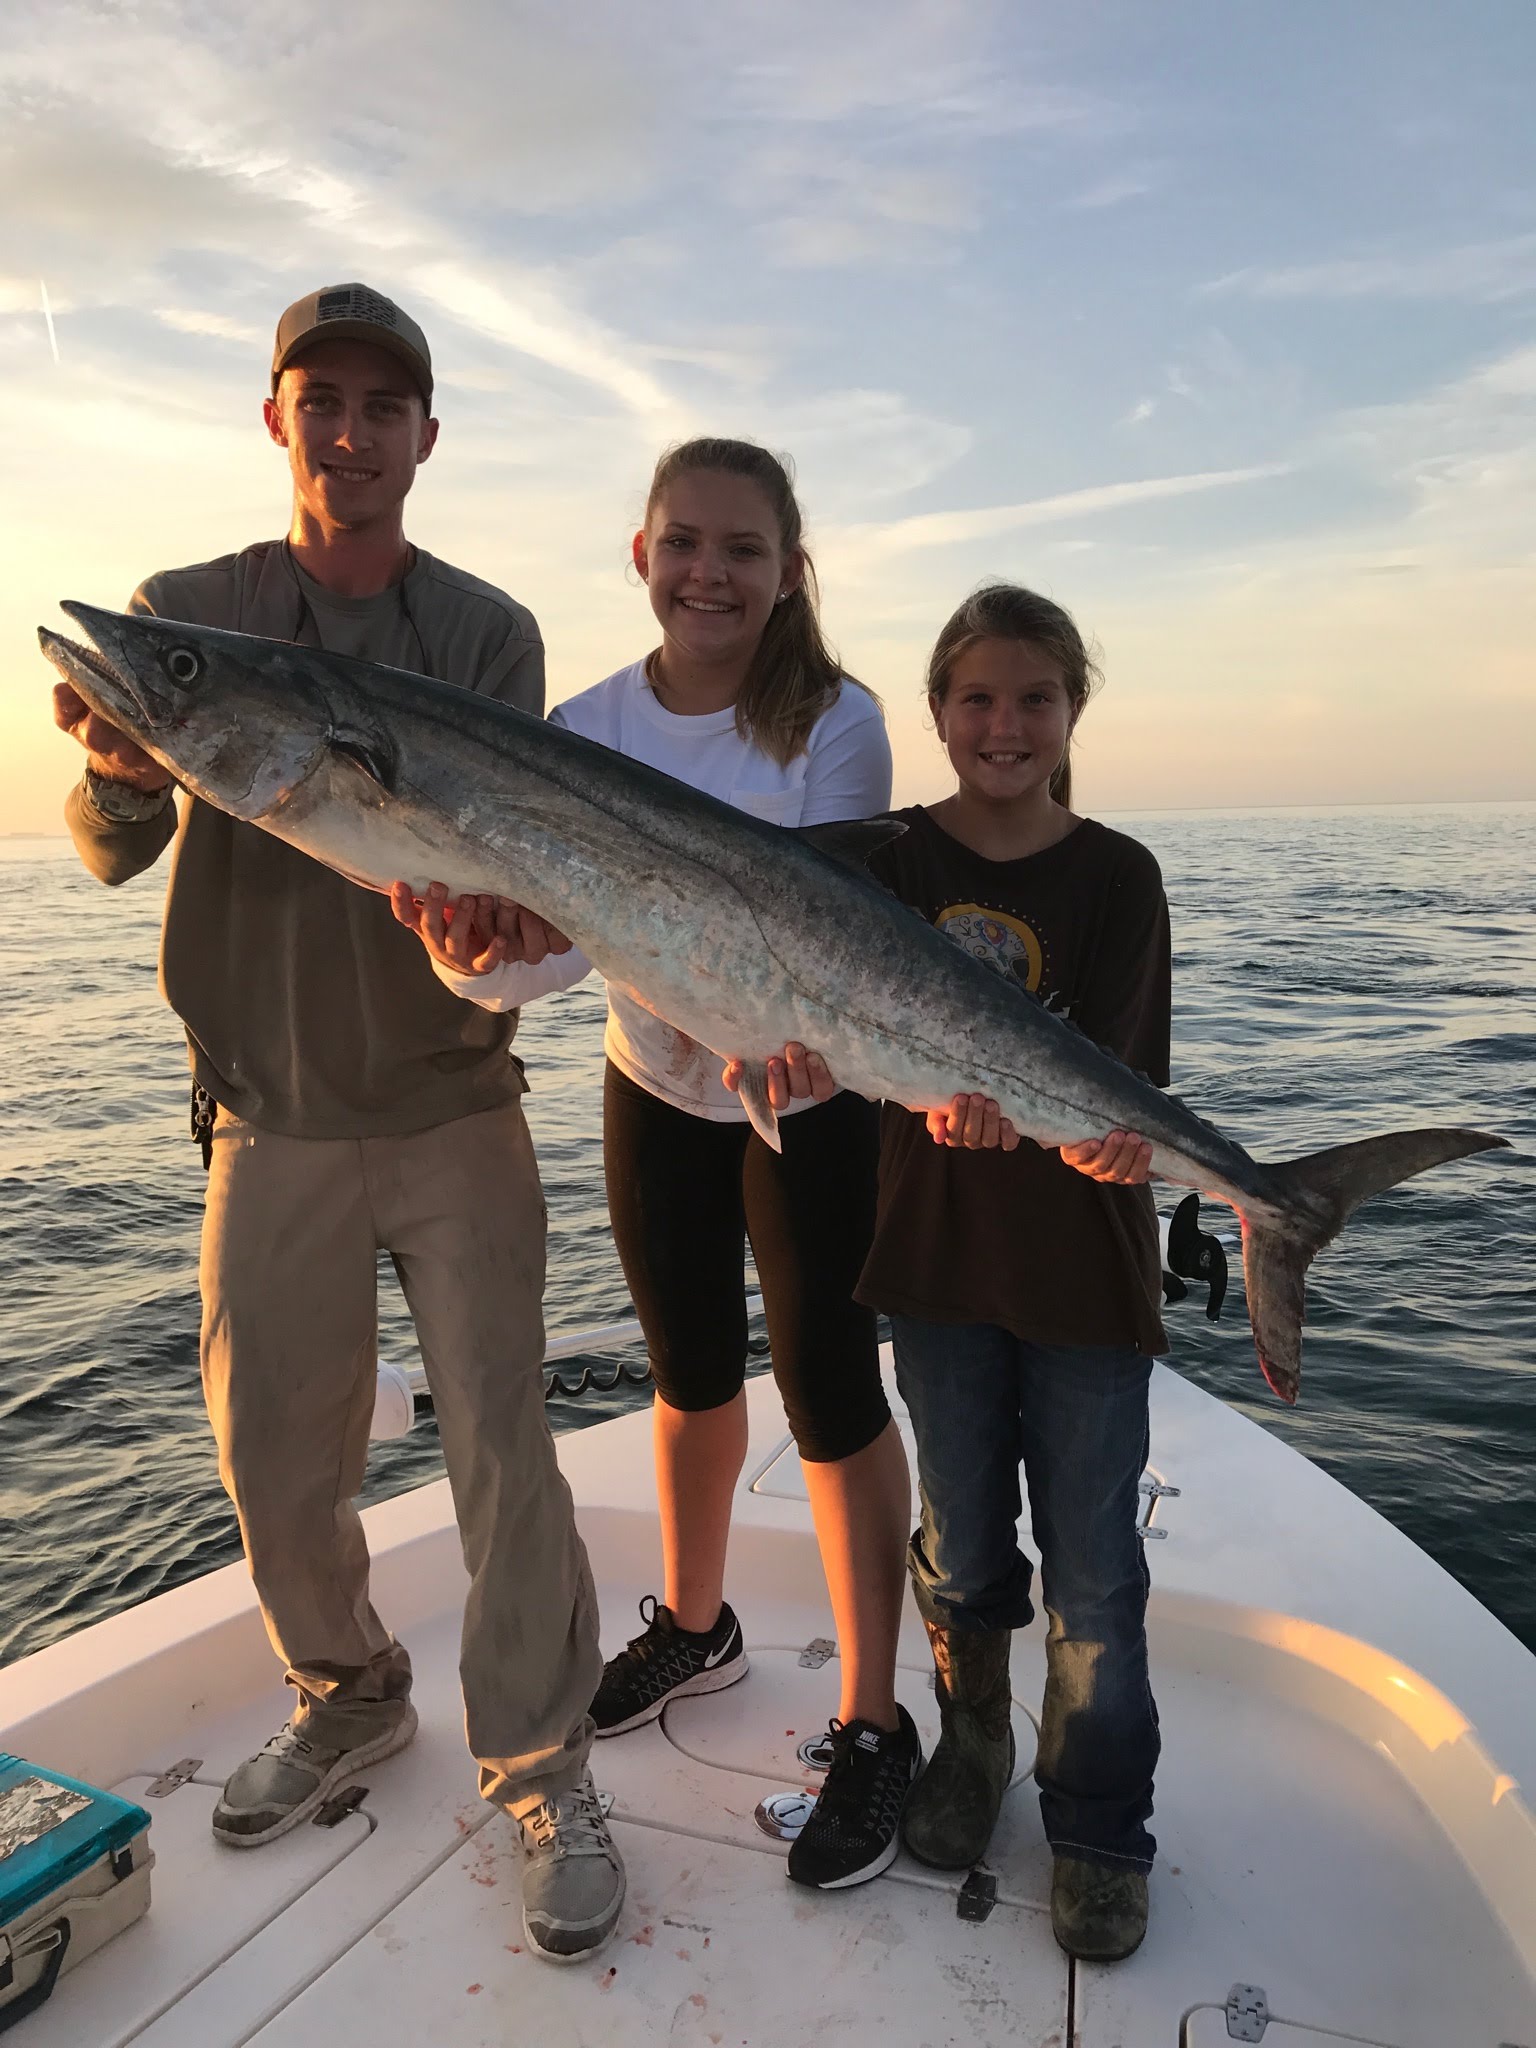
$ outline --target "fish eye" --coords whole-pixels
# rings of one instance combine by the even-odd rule
[[[202,670],[203,665],[201,657],[191,647],[179,646],[171,649],[164,658],[165,669],[174,681],[182,685],[188,685],[196,681]]]

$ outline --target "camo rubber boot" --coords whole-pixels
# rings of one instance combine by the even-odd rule
[[[1148,1879],[1143,1873],[1123,1867],[1113,1867],[1058,1853],[1054,1861],[1051,1901],[1052,1929],[1058,1944],[1069,1955],[1080,1960],[1105,1963],[1124,1959],[1138,1948],[1146,1932],[1148,1917]]]
[[[968,1869],[985,1854],[1015,1762],[1009,1674],[1011,1630],[947,1630],[928,1623],[941,1721],[940,1740],[908,1799],[901,1822],[904,1845],[921,1862],[940,1869]]]

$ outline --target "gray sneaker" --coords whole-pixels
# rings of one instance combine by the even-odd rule
[[[415,1710],[407,1701],[397,1721],[380,1736],[345,1749],[326,1747],[286,1725],[230,1776],[212,1814],[212,1828],[216,1839],[236,1848],[256,1847],[272,1841],[313,1816],[336,1787],[371,1764],[403,1750],[414,1737],[419,1721]]]
[[[615,1929],[625,1894],[626,1882],[623,1861],[611,1835],[589,1772],[576,1786],[550,1795],[540,1806],[520,1817],[524,1851],[523,1886],[523,1927],[531,1952],[560,1964],[579,1962],[599,1950]]]

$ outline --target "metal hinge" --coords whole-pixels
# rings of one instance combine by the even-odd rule
[[[1271,2017],[1264,1990],[1259,1986],[1236,1984],[1228,1993],[1225,2005],[1227,2031],[1230,2038],[1241,2042],[1254,2043],[1262,2040]]]
[[[354,1782],[345,1786],[322,1804],[313,1817],[313,1825],[328,1829],[333,1828],[349,1815],[358,1809],[367,1795],[368,1786]]]
[[[1142,1542],[1167,1540],[1169,1533],[1168,1529],[1158,1526],[1147,1526],[1143,1525],[1136,1531]]]
[[[990,1916],[996,1903],[997,1881],[993,1874],[978,1867],[970,1871],[956,1896],[957,1917],[974,1922],[983,1922]]]
[[[154,1778],[144,1789],[145,1796],[158,1799],[168,1796],[193,1779],[195,1775],[202,1767],[203,1760],[189,1757],[179,1761]]]
[[[1181,1497],[1181,1488],[1158,1481],[1144,1478],[1139,1485],[1139,1492],[1152,1499]]]
[[[801,1668],[820,1669],[836,1652],[836,1643],[830,1639],[818,1637],[808,1642],[799,1655],[798,1663]]]

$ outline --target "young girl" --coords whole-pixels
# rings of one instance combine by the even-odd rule
[[[790,1877],[826,1889],[872,1878],[896,1856],[899,1807],[922,1761],[915,1728],[893,1693],[910,1491],[905,1455],[880,1384],[874,1312],[853,1299],[873,1228],[878,1111],[850,1094],[787,1104],[779,1156],[754,1135],[714,1059],[619,987],[610,986],[604,1109],[604,1163],[613,1233],[649,1349],[664,1572],[663,1597],[641,1603],[646,1629],[607,1665],[592,1710],[599,1736],[615,1736],[657,1717],[669,1699],[724,1688],[747,1672],[741,1627],[723,1595],[730,1506],[746,1452],[744,1236],[750,1236],[763,1293],[775,1375],[802,1458],[837,1630],[842,1688],[831,1763],[814,1812],[789,1852]],[[862,818],[889,806],[891,757],[878,703],[840,669],[820,633],[814,580],[791,480],[775,457],[747,442],[697,439],[667,453],[657,467],[633,553],[663,635],[658,650],[555,709],[553,720],[784,827]],[[449,983],[488,1008],[509,1008],[588,973],[587,961],[514,907],[467,901],[445,928],[444,892],[435,886],[422,906],[397,885],[396,913],[423,936]]]
[[[984,1854],[1011,1774],[1010,1633],[1032,1619],[1031,1567],[1016,1545],[1023,1463],[1047,1615],[1047,1681],[1036,1774],[1054,1865],[1051,1914],[1058,1941],[1074,1955],[1107,1962],[1131,1952],[1145,1932],[1153,1774],[1160,1747],[1143,1627],[1148,1578],[1136,1527],[1138,1484],[1147,1456],[1150,1359],[1164,1349],[1156,1216],[1145,1186],[1151,1149],[1129,1132],[1050,1152],[1020,1141],[993,1101],[966,1095],[923,1116],[890,1104],[883,1111],[877,1230],[858,1296],[891,1316],[898,1381],[916,1433],[922,1516],[907,1559],[935,1661],[942,1739],[907,1802],[901,1834],[916,1858],[942,1868],[968,1868]],[[969,598],[940,633],[927,673],[930,709],[959,781],[951,798],[902,812],[907,834],[875,852],[870,868],[907,903],[1161,1085],[1168,1082],[1170,984],[1168,915],[1157,864],[1143,846],[1070,810],[1070,739],[1095,675],[1074,622],[1054,603],[1014,586],[992,586]],[[796,1049],[779,1090],[812,1094],[829,1085],[824,1067]]]
[[[1016,1545],[1022,1461],[1047,1613],[1047,1679],[1036,1776],[1054,1867],[1051,1914],[1058,1941],[1074,1955],[1107,1961],[1131,1952],[1144,1934],[1154,1841],[1147,1829],[1159,1740],[1144,1637],[1148,1576],[1137,1528],[1138,1485],[1148,1451],[1148,1387],[1152,1357],[1165,1349],[1155,1208],[1144,1183],[1151,1149],[1127,1132],[1059,1154],[1019,1143],[993,1105],[971,1097],[926,1121],[888,1105],[883,1115],[877,1231],[859,1298],[891,1315],[898,1381],[916,1432],[922,1513],[908,1562],[935,1658],[944,1732],[906,1811],[902,1834],[914,1856],[941,1867],[968,1867],[985,1850],[1011,1770],[1009,1641],[1031,1617],[1031,1567]],[[938,636],[927,676],[931,714],[959,781],[947,801],[902,813],[910,829],[871,863],[903,900],[1067,1015],[1095,1040],[1162,1085],[1169,1081],[1170,952],[1167,908],[1156,860],[1139,843],[1071,811],[1069,742],[1095,676],[1080,634],[1064,610],[1024,589],[994,585],[964,603]]]

